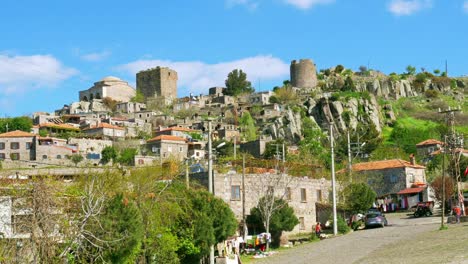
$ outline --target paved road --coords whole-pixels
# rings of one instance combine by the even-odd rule
[[[402,214],[387,214],[387,218],[389,222],[389,226],[382,228],[377,228],[361,230],[342,236],[323,240],[315,243],[310,243],[298,246],[292,249],[281,251],[273,256],[256,261],[255,263],[271,263],[275,264],[294,263],[354,263],[376,250],[396,241],[406,239],[422,232],[437,229],[437,225],[440,224],[440,217],[410,218]]]

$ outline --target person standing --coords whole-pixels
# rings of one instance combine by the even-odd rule
[[[454,208],[454,212],[456,216],[456,222],[457,224],[460,223],[461,210],[459,206],[457,206]]]
[[[322,231],[320,222],[317,222],[315,226],[315,231],[316,237],[320,238],[321,232]]]

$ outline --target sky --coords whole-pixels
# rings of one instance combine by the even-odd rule
[[[292,59],[311,58],[320,70],[341,64],[356,71],[362,65],[385,73],[404,72],[407,64],[430,71],[436,69],[444,70],[447,60],[449,76],[468,75],[468,0],[200,0],[131,0],[98,1],[28,0],[2,0],[0,9],[0,117],[12,117],[31,114],[38,111],[51,112],[78,100],[78,92],[92,87],[94,83],[107,76],[119,77],[135,87],[135,74],[139,71],[158,66],[170,67],[178,72],[178,97],[190,94],[208,94],[208,87],[223,86],[228,73],[237,68],[243,69],[257,91],[270,90],[289,78],[289,66]]]

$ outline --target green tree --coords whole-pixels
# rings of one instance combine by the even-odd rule
[[[255,124],[255,120],[252,117],[248,111],[244,111],[239,121],[239,123],[241,130],[241,137],[246,140],[248,141],[252,141],[257,139],[257,128]]]
[[[237,96],[240,94],[245,93],[253,93],[254,89],[251,85],[251,84],[247,79],[247,75],[243,71],[239,69],[235,69],[229,73],[227,78],[225,81],[226,88],[225,93],[226,95]]]
[[[405,68],[406,70],[406,74],[409,75],[414,75],[416,72],[416,68],[413,66],[409,65]]]
[[[82,155],[78,154],[73,154],[70,158],[70,159],[75,165],[76,167],[78,163],[79,163],[84,159]]]
[[[101,161],[103,164],[107,164],[108,162],[116,160],[117,156],[117,152],[115,148],[111,146],[107,146],[102,150],[101,155]]]
[[[343,191],[344,200],[346,201],[345,208],[354,214],[366,212],[372,205],[376,197],[376,193],[365,183],[352,183],[347,185]]]
[[[347,76],[345,80],[344,84],[341,90],[344,91],[353,91],[357,88],[356,87],[352,78],[350,77],[352,76]]]
[[[30,132],[32,127],[32,119],[26,116],[21,116],[23,117],[5,118],[0,118],[0,133],[4,133],[8,131],[12,131],[19,130],[27,132]]]
[[[273,243],[274,247],[279,245],[279,239],[281,235],[282,231],[290,231],[300,222],[294,213],[294,209],[288,205],[288,203],[282,199],[278,198],[274,198],[274,207],[278,208],[272,212],[271,216],[267,220],[268,216],[265,213],[265,207],[268,203],[265,201],[269,198],[262,197],[259,202],[257,207],[252,208],[249,215],[246,220],[248,225],[256,228],[255,232],[260,233],[265,231],[272,233]]]
[[[339,74],[344,70],[344,66],[339,64],[339,65],[336,66],[334,72]]]
[[[138,255],[143,236],[142,219],[141,215],[134,202],[125,197],[120,193],[108,202],[104,213],[100,218],[100,223],[102,227],[102,236],[103,240],[107,241],[104,253],[104,260],[113,263],[134,263]]]
[[[138,150],[134,148],[125,148],[120,154],[120,155],[117,160],[119,163],[130,166],[133,165],[134,165],[134,160],[135,156],[138,152]]]
[[[138,90],[136,90],[136,95],[130,99],[130,102],[144,103],[145,102],[145,98],[142,92]]]
[[[283,105],[289,105],[297,103],[299,98],[296,92],[293,88],[289,82],[285,82],[283,86],[281,87],[276,87],[274,90],[274,99],[272,99],[272,101]]]

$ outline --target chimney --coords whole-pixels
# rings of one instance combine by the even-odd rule
[[[415,165],[416,163],[415,164],[415,159],[414,154],[410,154],[409,158],[410,160],[411,165]]]

